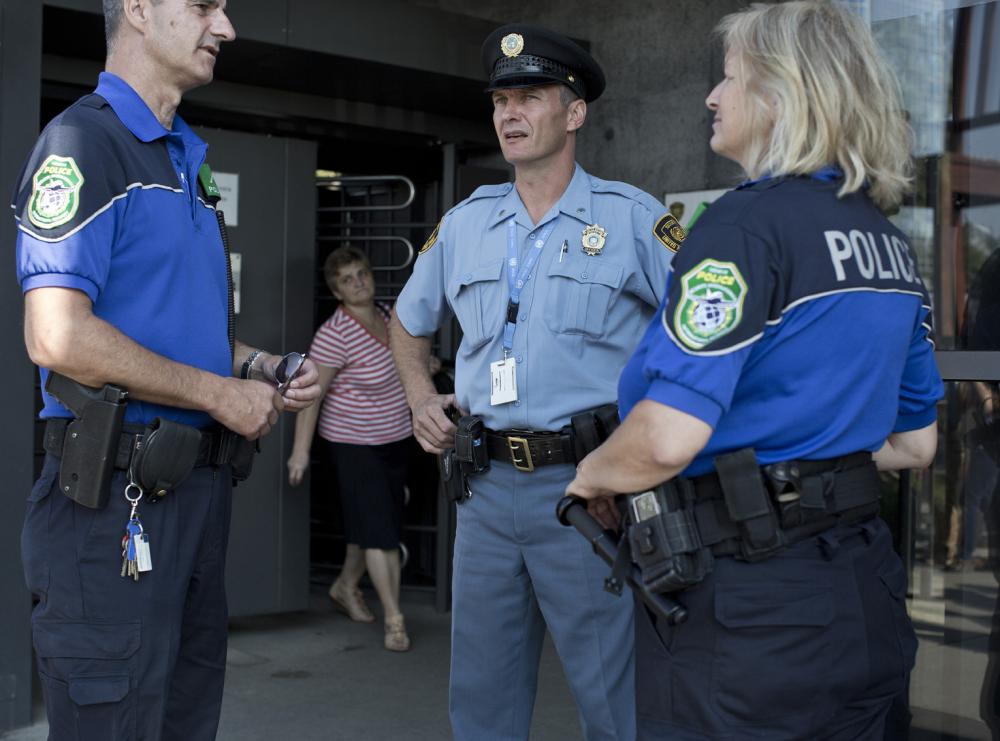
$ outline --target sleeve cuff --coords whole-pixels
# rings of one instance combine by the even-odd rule
[[[653,379],[647,390],[645,398],[666,405],[700,419],[714,429],[724,410],[718,402],[692,389],[664,379]]]
[[[397,301],[395,308],[396,316],[400,323],[407,333],[414,337],[432,337],[439,327],[429,326],[427,322],[421,322],[418,317],[420,312],[413,311],[413,316],[408,316],[409,312],[407,306],[401,305],[401,301]]]
[[[39,288],[52,287],[70,288],[82,291],[88,295],[92,302],[96,303],[99,293],[97,285],[88,279],[78,275],[61,273],[44,273],[27,276],[22,281],[22,289],[23,293]]]
[[[894,433],[906,432],[919,429],[926,427],[932,423],[937,419],[936,404],[930,406],[917,412],[907,413],[900,412],[897,417],[896,423],[893,429]]]

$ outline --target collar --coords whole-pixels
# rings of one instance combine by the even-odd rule
[[[130,85],[119,77],[110,72],[101,72],[95,93],[105,99],[118,117],[134,136],[145,143],[168,135],[172,132],[162,125],[144,101]],[[174,123],[174,130],[179,131],[178,123],[180,119],[175,116]]]
[[[827,165],[809,174],[809,178],[825,182],[831,182],[844,178],[844,173],[837,165]],[[758,184],[764,183],[774,179],[779,180],[782,178],[775,178],[768,173],[756,179],[744,181],[737,186],[736,190],[746,189]]]
[[[591,206],[592,196],[590,176],[577,164],[570,182],[561,197],[537,224],[533,223],[514,184],[509,184],[509,189],[497,203],[488,222],[488,227],[491,228],[511,217],[512,213],[518,223],[528,229],[532,229],[542,226],[560,213],[570,216],[587,224],[591,224]]]

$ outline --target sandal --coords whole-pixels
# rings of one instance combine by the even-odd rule
[[[406,632],[403,614],[385,618],[385,631],[384,646],[387,650],[399,652],[404,652],[409,650],[410,646],[410,640]]]
[[[338,580],[331,587],[328,593],[337,610],[345,614],[353,621],[364,623],[373,623],[376,619],[365,603],[361,591],[356,587],[350,590],[341,588],[341,584]]]

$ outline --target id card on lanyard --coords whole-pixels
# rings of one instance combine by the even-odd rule
[[[517,226],[513,215],[507,222],[507,273],[509,289],[509,295],[502,341],[504,358],[490,364],[491,382],[491,406],[517,401],[516,366],[515,358],[511,355],[521,292],[555,226],[556,219],[552,220],[537,237],[530,247],[523,263],[521,265],[517,241]]]

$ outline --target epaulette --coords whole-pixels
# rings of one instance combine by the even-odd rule
[[[475,201],[490,198],[496,198],[504,196],[508,193],[513,186],[511,182],[505,183],[484,185],[477,188],[472,194],[449,210],[444,217]]]
[[[418,255],[425,253],[436,244],[440,230],[445,220],[454,213],[472,202],[489,198],[501,197],[507,194],[512,186],[511,182],[502,184],[486,185],[480,186],[468,197],[448,210],[442,217],[423,245],[418,251]]]
[[[656,212],[663,211],[665,207],[654,197],[645,191],[630,184],[618,181],[609,181],[591,178],[591,190],[595,193],[609,193],[621,196],[642,205],[651,211]]]

